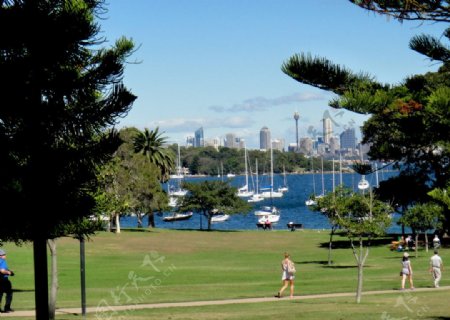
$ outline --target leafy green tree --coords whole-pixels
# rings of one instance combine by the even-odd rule
[[[217,212],[228,214],[246,213],[251,210],[251,206],[248,203],[237,196],[237,189],[222,181],[210,181],[206,180],[199,183],[183,183],[183,188],[188,190],[188,194],[182,198],[181,204],[179,205],[180,211],[184,212],[193,211],[198,212],[207,219],[207,229],[211,231],[211,219],[214,213]]]
[[[371,76],[364,73],[356,73],[325,58],[312,56],[304,53],[293,55],[282,66],[282,71],[297,81],[335,93],[338,96],[329,102],[330,107],[344,108],[353,112],[372,115],[362,126],[363,142],[371,145],[369,155],[371,159],[392,160],[398,163],[402,172],[412,173],[421,178],[426,177],[425,184],[431,188],[442,188],[446,186],[450,175],[448,163],[450,156],[450,146],[448,133],[450,129],[449,115],[450,109],[450,89],[449,64],[450,50],[438,39],[424,35],[414,37],[410,42],[410,48],[443,65],[436,72],[412,76],[397,85],[380,84]],[[363,1],[358,3],[376,4],[391,7],[399,6],[404,7],[404,2]],[[450,32],[447,28],[443,35],[443,40],[449,41]],[[423,190],[421,197],[425,197],[427,190]]]
[[[366,194],[357,193],[348,198],[343,200],[346,211],[346,215],[339,215],[338,222],[341,228],[345,230],[350,241],[352,249],[358,268],[358,279],[356,297],[356,302],[360,303],[362,294],[363,278],[363,272],[366,260],[369,254],[370,241],[374,238],[384,235],[386,230],[391,224],[390,214],[392,211],[391,207],[384,202],[374,199],[372,191]],[[364,246],[364,241],[365,237],[368,245]],[[355,241],[359,244],[355,247]]]
[[[419,203],[409,208],[406,212],[399,220],[399,222],[411,227],[411,228],[415,234],[415,252],[416,258],[418,255],[418,240],[419,232],[424,233],[426,251],[428,252],[428,238],[427,231],[431,229],[436,229],[441,227],[442,211],[442,207],[435,203],[429,202],[424,204]]]
[[[36,319],[48,319],[48,286],[46,241],[53,232],[63,225],[74,222],[81,216],[90,216],[95,204],[91,191],[96,190],[96,176],[98,165],[108,160],[119,144],[119,140],[113,132],[105,133],[105,129],[115,124],[117,118],[127,113],[136,97],[122,85],[122,79],[125,60],[133,53],[134,43],[130,40],[121,37],[111,48],[101,48],[102,43],[98,36],[100,29],[95,20],[102,13],[103,5],[102,0],[34,0],[12,1],[0,1],[0,28],[5,31],[0,38],[0,94],[2,101],[0,112],[0,157],[3,161],[0,176],[0,201],[5,207],[14,208],[15,214],[3,214],[0,232],[2,241],[32,240],[34,245],[36,314]]]

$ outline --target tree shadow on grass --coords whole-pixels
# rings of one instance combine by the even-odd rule
[[[15,292],[33,292],[36,290],[32,289],[17,289],[13,288],[12,291]]]
[[[372,239],[370,242],[370,247],[374,247],[385,246],[391,244],[392,240],[393,239],[387,238],[382,238],[378,239]],[[349,240],[336,240],[332,242],[332,248],[335,249],[346,249],[351,248],[351,244]],[[329,242],[323,242],[318,245],[322,248],[328,248],[329,246]],[[366,241],[363,242],[365,246],[369,243]]]
[[[300,262],[294,261],[295,263],[299,265],[304,264],[315,264],[320,265],[324,268],[341,269],[348,269],[355,268],[358,266],[348,265],[332,265],[334,264],[328,265],[328,261],[298,261]]]

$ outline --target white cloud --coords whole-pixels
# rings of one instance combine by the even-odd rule
[[[329,95],[325,93],[319,93],[305,92],[303,93],[295,93],[291,95],[278,97],[274,98],[256,97],[249,99],[243,101],[243,102],[227,107],[214,105],[209,107],[210,110],[217,112],[258,112],[263,111],[275,106],[284,105],[301,102],[310,101],[324,100],[329,98]]]

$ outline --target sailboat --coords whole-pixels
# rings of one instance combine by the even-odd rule
[[[236,194],[240,197],[249,197],[253,195],[254,193],[254,192],[249,190],[248,173],[248,169],[247,160],[248,162],[247,151],[246,146],[244,146],[244,153],[245,171],[245,185],[242,187],[238,189],[238,194]]]
[[[255,159],[255,163],[256,171],[255,175],[256,179],[255,192],[248,200],[249,203],[258,202],[263,201],[265,199],[259,194],[259,190],[258,171],[258,163],[257,159]]]
[[[181,186],[181,182],[184,178],[184,176],[182,172],[181,161],[180,151],[180,147],[178,144],[178,153],[176,161],[176,173],[171,175],[170,176],[171,179],[177,180],[176,185],[176,187],[169,184],[168,184],[169,206],[174,207],[176,207],[178,203],[178,198],[181,197],[185,196],[187,194],[187,190],[182,189]]]
[[[273,176],[273,149],[271,146],[270,151],[270,166],[271,170],[270,177],[270,186],[263,189],[267,191],[262,191],[261,196],[264,198],[279,198],[283,196],[283,192],[275,191],[274,191],[273,187],[274,183]]]
[[[173,213],[173,214],[163,217],[163,221],[168,222],[172,222],[177,221],[190,219],[192,217],[193,213],[193,212],[182,213],[174,212]]]
[[[184,177],[184,175],[182,173],[181,162],[180,151],[180,147],[178,144],[178,152],[176,162],[176,173],[171,175],[170,176],[171,179],[183,179]]]
[[[323,165],[323,156],[321,159],[321,167],[322,187],[322,194],[320,195],[316,195],[315,182],[315,174],[313,170],[313,158],[311,161],[311,166],[313,181],[313,196],[309,199],[305,201],[305,204],[308,206],[316,205],[317,203],[316,199],[320,198],[324,196],[324,184]]]
[[[270,224],[279,222],[280,216],[280,210],[272,205],[270,206],[265,206],[258,210],[253,213],[257,216],[259,216],[258,223],[265,223],[270,222]],[[271,181],[270,190],[262,193],[262,198],[270,198],[271,200],[275,197],[282,197],[284,193],[280,192],[274,192],[273,189],[273,151],[272,146],[270,150],[271,166]]]
[[[281,192],[283,193],[288,191],[289,189],[287,185],[287,181],[285,167],[283,164],[283,186],[278,188],[277,192]]]

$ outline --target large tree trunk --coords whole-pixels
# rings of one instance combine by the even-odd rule
[[[148,225],[149,229],[150,227],[154,228],[156,227],[155,222],[154,214],[153,210],[150,210],[148,214]]]
[[[207,229],[209,232],[211,229],[211,223],[212,215],[210,214],[208,214],[207,217],[208,222]]]
[[[46,239],[42,238],[38,238],[33,241],[34,264],[35,286],[35,300],[36,316],[36,320],[49,320],[49,308],[48,287],[47,248]]]
[[[55,319],[57,292],[59,286],[58,283],[57,257],[57,252],[56,241],[53,239],[48,239],[47,242],[50,251],[51,257],[51,285],[50,289],[49,308],[49,319]]]
[[[329,242],[328,259],[328,265],[331,265],[332,263],[332,257],[331,259],[332,251],[333,238],[336,228],[333,226],[332,226],[330,234]]]
[[[121,234],[120,223],[120,216],[117,212],[115,215],[115,226],[116,224],[115,233],[119,234],[120,232]]]
[[[418,255],[418,243],[419,245],[418,240],[418,233],[415,233],[415,256],[417,259]]]

